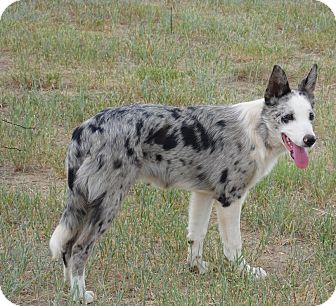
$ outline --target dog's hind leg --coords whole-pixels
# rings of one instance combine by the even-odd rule
[[[72,247],[71,260],[71,290],[74,295],[74,299],[84,299],[86,303],[92,302],[94,298],[94,292],[85,290],[85,265],[94,245],[97,240],[108,228],[119,210],[121,203],[131,186],[134,182],[136,177],[135,172],[131,170],[127,172],[120,173],[107,180],[108,186],[103,187],[102,185],[96,186],[99,182],[93,180],[91,184],[95,186],[88,187],[93,189],[100,188],[101,192],[99,196],[88,204],[88,211],[85,223],[77,237],[78,237]]]
[[[244,197],[238,201],[232,202],[230,206],[224,207],[218,202],[216,206],[218,223],[219,230],[221,238],[223,242],[224,255],[226,256],[228,260],[232,262],[237,263],[240,270],[245,271],[252,274],[256,279],[266,277],[266,272],[262,268],[258,268],[252,267],[248,264],[242,256],[242,244],[240,228],[240,220],[241,210],[244,198]]]
[[[203,242],[208,229],[208,225],[212,209],[213,201],[214,201],[212,197],[203,193],[193,192],[191,198],[189,208],[188,239],[189,248],[188,249],[188,262],[189,266],[193,269],[197,269],[200,274],[207,272],[208,268],[208,263],[202,260],[203,246]]]
[[[72,246],[76,238],[76,236],[81,226],[86,214],[85,205],[86,205],[86,201],[79,193],[68,190],[67,193],[67,204],[60,221],[58,225],[52,235],[50,242],[50,249],[52,253],[53,258],[63,258],[64,276],[65,280],[69,280],[69,269],[71,253]]]

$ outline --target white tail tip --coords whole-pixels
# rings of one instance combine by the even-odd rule
[[[52,254],[52,258],[55,259],[60,258],[62,255],[63,250],[64,252],[64,246],[71,238],[71,233],[63,224],[59,224],[54,231],[50,240],[49,245]]]

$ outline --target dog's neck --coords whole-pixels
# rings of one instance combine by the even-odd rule
[[[249,140],[255,148],[251,155],[257,164],[258,173],[256,173],[255,181],[259,180],[263,176],[268,174],[276,163],[279,156],[285,151],[282,143],[278,141],[272,133],[262,117],[262,112],[264,105],[264,99],[259,99],[253,101],[237,104],[240,112],[241,112],[240,119],[245,126],[246,133]]]

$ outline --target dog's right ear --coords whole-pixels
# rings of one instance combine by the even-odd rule
[[[265,97],[265,104],[270,106],[275,105],[278,99],[287,94],[291,92],[286,74],[285,73],[281,67],[277,65],[275,65],[271,74],[267,88],[265,92],[264,99]]]

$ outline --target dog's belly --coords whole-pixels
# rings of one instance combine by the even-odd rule
[[[174,181],[157,176],[145,175],[144,174],[140,176],[140,181],[144,182],[142,183],[147,183],[157,187],[165,189],[170,188],[175,188],[187,191],[195,191],[204,193],[209,194],[214,194],[212,191],[207,188],[203,188],[199,186],[196,185],[192,180],[181,177],[179,180],[174,180]]]
[[[150,184],[157,187],[164,188],[168,188],[171,186],[166,182],[165,182],[159,178],[158,178],[151,176],[142,176],[140,179],[142,182]]]

